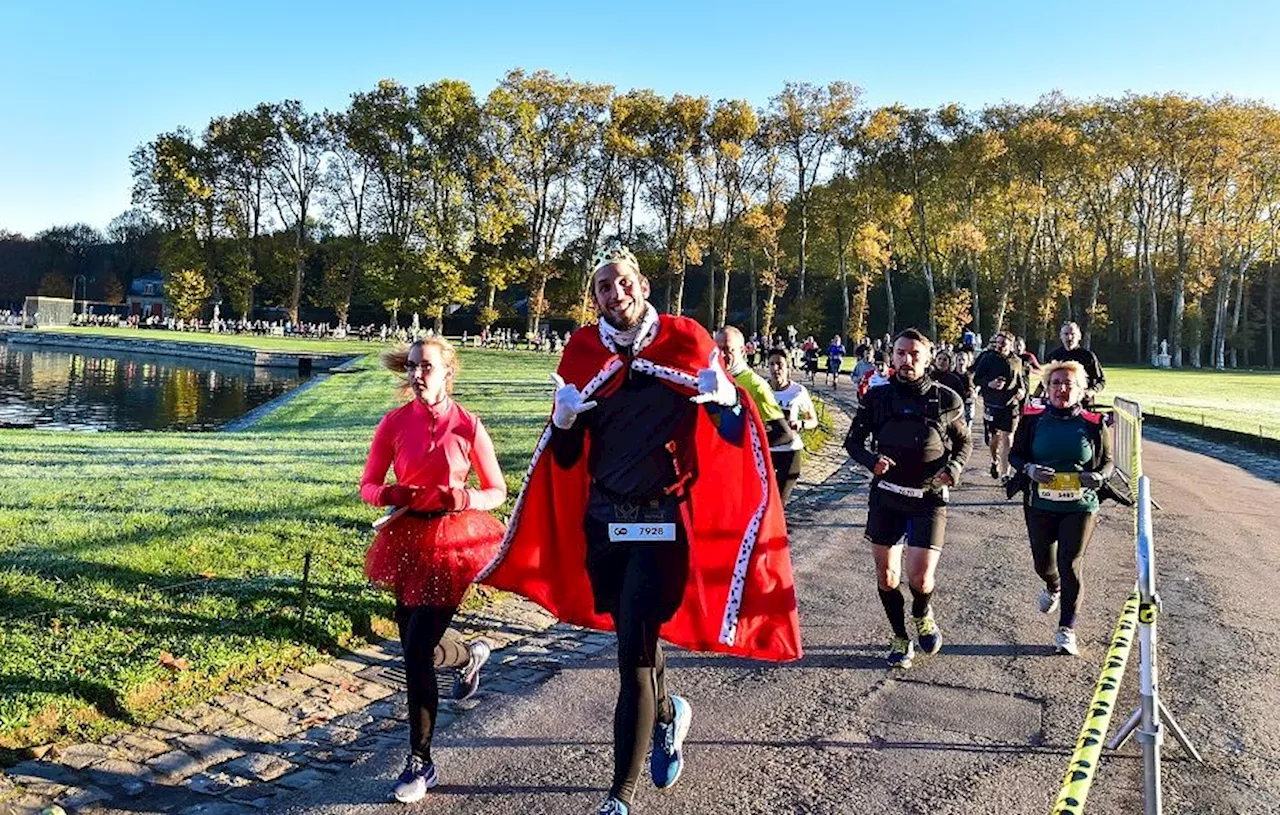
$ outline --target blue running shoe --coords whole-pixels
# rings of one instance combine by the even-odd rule
[[[889,653],[887,657],[887,663],[890,668],[905,670],[912,666],[915,651],[913,642],[908,638],[899,638],[895,636],[892,640]]]
[[[936,654],[942,646],[940,631],[935,621],[931,607],[924,616],[912,618],[917,632],[917,638],[921,651],[926,654]]]
[[[656,787],[664,790],[674,785],[680,777],[683,767],[682,745],[691,724],[691,704],[681,696],[672,695],[671,699],[674,710],[674,717],[671,723],[660,723],[655,724],[650,761],[651,776]]]
[[[398,778],[393,790],[393,795],[396,800],[402,803],[415,803],[424,798],[427,790],[437,786],[438,780],[434,763],[426,761],[418,755],[409,755],[404,769]]]
[[[611,796],[604,801],[596,812],[596,815],[629,815],[629,807],[620,800]]]

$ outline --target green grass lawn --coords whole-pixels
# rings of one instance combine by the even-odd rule
[[[245,431],[230,433],[79,433],[16,430],[0,431],[5,466],[0,469],[0,765],[19,759],[23,748],[56,740],[89,740],[214,695],[231,683],[250,681],[310,661],[383,627],[391,609],[390,596],[368,589],[361,568],[377,510],[361,503],[356,489],[371,435],[380,416],[399,402],[392,377],[369,356],[351,373],[329,377]],[[486,420],[508,482],[511,505],[550,407],[550,372],[559,358],[536,353],[466,350],[455,397]],[[307,553],[313,557],[306,619],[300,613],[302,564]],[[189,662],[189,670],[173,672],[161,662],[164,654]],[[815,448],[831,430],[826,416],[809,442]]]
[[[98,336],[125,339],[154,340],[236,346],[268,351],[327,353],[356,355],[369,352],[376,345],[355,339],[324,339],[225,334],[212,334],[201,332],[184,332],[163,330],[98,327],[57,327],[39,329],[40,334],[61,334],[86,337]]]
[[[74,433],[0,430],[6,465],[0,469],[0,747],[12,750],[57,739],[86,739],[211,695],[228,682],[252,678],[304,662],[370,631],[374,620],[389,614],[390,598],[366,588],[361,563],[377,511],[359,502],[357,486],[369,440],[380,416],[397,403],[393,379],[369,360],[355,373],[331,377],[246,431],[235,433]],[[466,351],[456,396],[487,421],[513,498],[548,412],[554,357],[520,352]],[[310,600],[305,622],[298,614],[303,557],[313,553]],[[173,674],[160,661],[165,652],[190,663],[190,670]]]
[[[1276,439],[1280,438],[1280,372],[1257,372],[1197,370],[1193,369],[1166,370],[1135,366],[1106,366],[1107,387],[1103,394],[1105,402],[1118,395],[1139,401],[1145,413]]]

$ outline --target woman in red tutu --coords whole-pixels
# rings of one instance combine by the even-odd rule
[[[376,429],[361,482],[361,496],[366,503],[403,509],[381,527],[366,556],[365,571],[372,582],[396,593],[396,617],[406,665],[411,753],[394,789],[394,797],[407,804],[421,799],[438,782],[429,749],[439,704],[435,668],[457,662],[466,666],[460,681],[463,695],[474,689],[480,663],[488,656],[487,645],[470,650],[440,644],[469,584],[497,552],[505,527],[489,513],[506,499],[506,486],[490,437],[479,419],[450,398],[459,364],[452,344],[433,336],[383,355],[383,366],[408,376],[403,388],[414,398],[385,416]],[[472,468],[478,473],[479,489],[465,486]],[[395,473],[395,484],[384,483],[389,466]],[[462,658],[452,658],[448,651],[460,652]]]

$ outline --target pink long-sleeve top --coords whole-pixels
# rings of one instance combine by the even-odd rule
[[[448,398],[433,407],[416,398],[385,415],[375,431],[361,481],[361,497],[366,503],[381,506],[391,503],[385,499],[387,469],[392,466],[398,484],[422,489],[413,504],[413,509],[428,510],[437,508],[440,487],[465,488],[469,471],[475,467],[480,487],[467,489],[470,509],[491,510],[501,505],[506,496],[506,485],[489,435],[478,417]]]

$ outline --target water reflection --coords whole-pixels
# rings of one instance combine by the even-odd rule
[[[304,378],[293,372],[195,360],[187,363],[177,358],[42,349],[33,350],[0,342],[0,427],[28,427],[87,430],[204,430],[216,428],[298,385]]]

